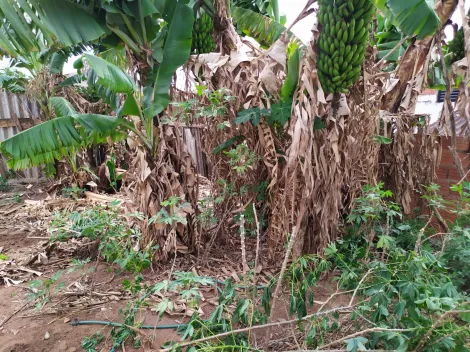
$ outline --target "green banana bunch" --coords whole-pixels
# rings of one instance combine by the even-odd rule
[[[451,40],[448,44],[448,54],[453,54],[448,57],[448,63],[451,64],[464,58],[465,56],[465,43],[463,29],[461,28],[457,31],[456,35],[453,40]]]
[[[349,87],[359,78],[361,71],[361,66],[364,59],[369,37],[369,25],[371,20],[375,13],[375,8],[372,0],[319,0],[320,9],[317,16],[320,26],[320,35],[317,43],[318,49],[317,64],[318,74],[323,90],[327,93],[347,93]]]
[[[192,41],[192,52],[196,54],[200,54],[213,52],[215,50],[216,46],[213,36],[214,26],[212,18],[206,13],[204,13],[194,22]]]

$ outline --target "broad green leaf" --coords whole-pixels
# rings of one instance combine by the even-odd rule
[[[106,87],[110,89],[114,92],[130,94],[136,90],[136,88],[131,78],[120,68],[96,56],[85,54],[85,57],[90,66],[99,78],[97,83]]]
[[[67,56],[64,52],[57,52],[52,55],[52,56],[51,60],[49,64],[49,69],[52,73],[61,74],[62,74],[64,65],[68,58],[68,54]]]
[[[301,51],[296,43],[291,43],[288,48],[289,53],[288,58],[287,72],[287,76],[281,88],[280,96],[282,100],[287,101],[291,100],[295,91],[297,87],[300,67]]]
[[[278,22],[268,17],[248,9],[237,7],[233,7],[231,13],[234,21],[241,30],[246,34],[252,37],[262,45],[269,48],[273,43],[277,41],[286,30],[286,28]],[[296,37],[293,33],[289,31],[287,36],[299,45],[303,45],[302,41]]]
[[[417,36],[418,40],[434,34],[440,25],[440,20],[434,10],[434,0],[374,0],[376,6],[400,31],[409,36]]]
[[[0,0],[0,7],[1,9],[0,16],[4,18],[7,22],[16,35],[15,36],[18,43],[24,48],[25,52],[32,51],[37,51],[39,48],[35,39],[35,36],[32,30],[32,28],[27,22],[24,16],[14,0]]]
[[[115,130],[118,125],[125,121],[114,116],[109,116],[90,114],[76,114],[69,116],[64,116],[50,120],[21,132],[7,139],[0,144],[0,151],[9,159],[8,162],[9,167],[15,169],[23,169],[44,164],[66,156],[69,156],[77,150],[92,143],[102,141],[104,137],[108,135],[122,137]]]
[[[62,87],[69,86],[80,83],[83,79],[83,76],[79,74],[75,74],[77,75],[73,75],[63,80],[58,86],[58,87]]]
[[[237,117],[234,119],[234,123],[238,125],[246,122],[250,122],[254,125],[257,126],[261,118],[261,110],[258,108],[249,108],[238,112]]]
[[[86,43],[96,40],[108,32],[103,23],[100,23],[97,17],[92,14],[84,7],[71,0],[30,0],[34,8],[38,10],[40,19],[59,42],[65,47],[73,46],[79,43]]]
[[[49,99],[49,103],[54,107],[55,111],[57,117],[68,116],[69,116],[73,115],[77,113],[70,103],[65,99],[62,97],[52,97]]]
[[[271,0],[270,3],[271,6],[273,11],[274,20],[278,22],[281,22],[279,11],[279,4],[278,0]]]
[[[121,122],[116,116],[101,115],[95,114],[76,114],[71,116],[82,126],[87,130],[91,132],[96,132],[106,134],[115,129]]]
[[[245,139],[245,137],[241,135],[239,135],[229,139],[223,143],[213,149],[212,152],[213,155],[217,154],[225,150],[226,150],[239,142],[244,141]]]
[[[291,117],[292,105],[292,99],[289,100],[284,102],[284,101],[279,102],[271,106],[271,112],[267,120],[268,124],[273,125],[274,123],[278,123],[279,125],[283,127]]]
[[[119,112],[118,116],[124,116],[128,115],[133,116],[141,116],[141,110],[139,105],[136,99],[134,94],[130,94],[126,99],[126,100],[122,108]]]
[[[108,28],[120,38],[135,54],[139,55],[141,54],[141,50],[138,44],[129,36],[123,31],[119,28],[108,25]]]
[[[189,57],[191,48],[191,38],[194,19],[193,11],[182,0],[173,2],[175,7],[170,9],[165,9],[164,17],[168,24],[167,35],[163,49],[163,58],[157,69],[155,76],[154,87],[152,94],[152,100],[147,97],[146,101],[152,105],[145,107],[145,118],[150,119],[164,110],[170,102],[169,91],[173,76],[177,69],[183,65]],[[147,89],[145,93],[149,94],[151,90]]]
[[[324,123],[320,117],[316,116],[315,115],[313,130],[316,131],[324,129],[327,127],[325,123]]]
[[[460,314],[459,312],[459,317],[466,322],[470,324],[470,312],[461,312]]]
[[[378,144],[390,144],[392,143],[392,139],[390,138],[379,135],[374,135],[374,142]]]

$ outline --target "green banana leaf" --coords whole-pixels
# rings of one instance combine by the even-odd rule
[[[4,141],[0,145],[0,150],[8,159],[8,166],[15,170],[28,168],[34,166],[38,166],[71,155],[76,151],[86,146],[104,141],[107,136],[113,136],[115,141],[123,138],[123,134],[115,131],[118,126],[128,122],[115,116],[111,116],[92,114],[75,114],[68,116],[62,116],[27,129]]]
[[[273,43],[277,41],[286,30],[286,28],[278,22],[268,17],[245,8],[237,7],[232,7],[232,16],[234,21],[243,32],[256,40],[257,42],[266,47],[270,47]],[[290,31],[288,33],[288,39],[291,39],[296,42],[299,46],[303,46],[305,44]]]
[[[433,35],[440,26],[440,22],[439,18],[434,10],[434,0],[374,0],[376,6],[383,14],[387,19],[391,20],[396,27],[407,36],[415,36],[419,39],[422,39],[427,36]]]
[[[287,72],[287,76],[281,88],[280,95],[281,99],[285,102],[290,101],[292,98],[298,83],[299,74],[300,66],[300,62],[302,55],[302,51],[295,43],[291,43],[288,48],[288,57]]]
[[[127,73],[120,68],[96,56],[85,54],[84,56],[92,69],[99,78],[97,83],[103,86],[108,88],[114,92],[119,93],[125,93],[129,94],[137,90],[134,83]]]
[[[64,98],[62,97],[51,97],[49,100],[49,104],[53,107],[54,107],[56,114],[57,117],[69,116],[73,115],[77,113],[70,103]]]
[[[173,76],[177,69],[183,65],[189,57],[191,48],[191,40],[194,18],[192,9],[182,1],[173,1],[166,3],[165,11],[163,17],[168,24],[167,34],[163,48],[163,60],[158,66],[154,76],[155,80],[150,83],[154,85],[153,90],[149,89],[149,83],[144,91],[146,98],[144,101],[144,114],[146,119],[150,119],[164,110],[170,102],[169,91]]]
[[[38,52],[45,48],[55,45],[59,47],[68,47],[83,43],[92,42],[110,31],[100,22],[100,18],[89,12],[87,8],[71,0],[0,0],[0,52],[11,57],[16,57],[20,55],[26,55],[31,52]]]

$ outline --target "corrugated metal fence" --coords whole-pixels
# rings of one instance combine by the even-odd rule
[[[14,94],[0,89],[0,142],[38,123],[41,115],[41,111],[38,103],[30,99],[24,95]],[[17,173],[21,176],[28,178],[39,178],[40,174],[40,168],[33,168]],[[8,170],[6,164],[2,156],[0,159],[0,172],[4,177],[7,170]]]

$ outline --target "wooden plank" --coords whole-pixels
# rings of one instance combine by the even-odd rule
[[[0,119],[0,128],[4,128],[15,127],[16,125],[16,124],[13,120],[9,119]]]
[[[35,125],[35,121],[33,119],[29,118],[21,118],[17,119],[0,119],[0,128],[18,127],[17,126],[16,120],[18,121],[21,126],[23,130],[31,127]]]

